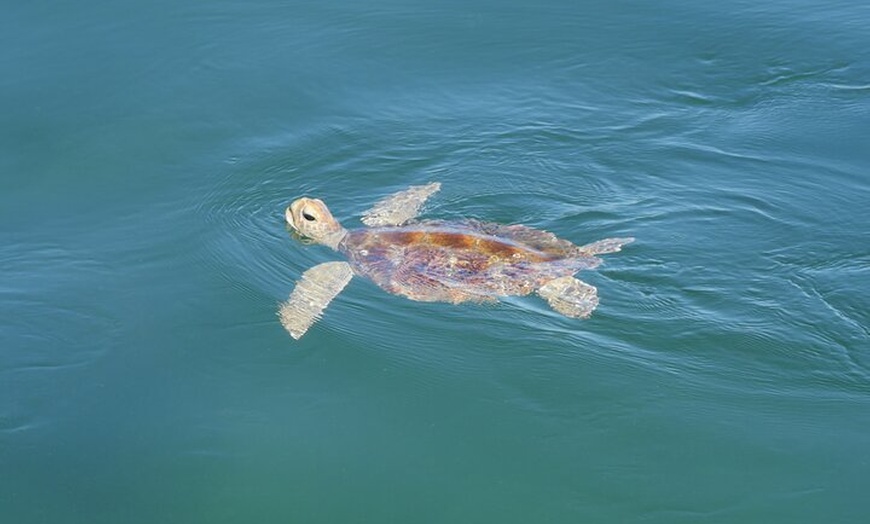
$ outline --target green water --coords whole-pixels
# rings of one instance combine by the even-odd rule
[[[0,17],[0,484],[0,523],[444,522],[858,523],[870,516],[870,83],[870,9],[860,1],[538,2],[298,2],[225,0],[204,2],[19,2]],[[580,277],[598,287],[602,304],[589,321],[566,320],[533,296],[484,306],[414,303],[355,278],[301,341],[291,341],[274,314],[303,270],[337,255],[290,238],[282,223],[283,206],[300,195],[320,196],[348,227],[377,199],[408,186],[437,180],[444,185],[424,211],[432,219],[472,218],[534,226],[579,244],[611,236],[635,236],[637,241]]]

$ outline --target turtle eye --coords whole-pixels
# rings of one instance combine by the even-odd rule
[[[305,211],[302,212],[302,217],[307,221],[312,222],[310,221],[315,221],[316,217],[313,215]]]

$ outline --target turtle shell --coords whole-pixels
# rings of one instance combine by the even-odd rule
[[[550,233],[519,225],[506,225],[474,221],[455,222],[427,221],[399,227],[367,228],[350,231],[339,246],[356,273],[369,278],[386,291],[405,296],[413,300],[458,302],[494,300],[496,296],[528,294],[552,279],[573,274],[580,270],[597,266],[600,260],[577,246]]]

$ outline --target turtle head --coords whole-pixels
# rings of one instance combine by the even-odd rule
[[[347,232],[331,214],[324,202],[318,199],[303,197],[293,202],[285,211],[285,218],[288,226],[302,236],[310,239],[317,243],[323,244],[335,249]]]

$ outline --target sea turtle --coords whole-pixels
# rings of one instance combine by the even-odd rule
[[[386,291],[420,301],[441,301],[455,303],[496,301],[498,296],[527,295],[534,291],[547,300],[552,308],[563,315],[574,318],[587,318],[599,303],[596,288],[573,277],[578,270],[594,268],[602,261],[594,255],[615,252],[634,238],[610,238],[582,246],[577,246],[550,233],[521,225],[505,225],[474,220],[450,221],[432,220],[413,222],[425,200],[440,189],[440,182],[412,187],[383,199],[363,215],[362,221],[367,227],[348,231],[339,224],[321,200],[304,197],[293,202],[285,211],[286,224],[298,234],[342,253],[348,260],[322,263],[304,272],[288,301],[282,304],[278,313],[283,325],[294,339],[299,339],[319,317],[326,306],[347,284],[354,274],[365,276]]]

